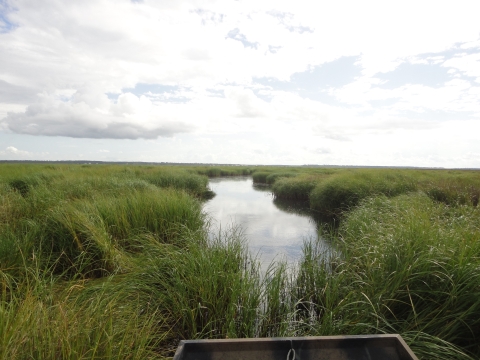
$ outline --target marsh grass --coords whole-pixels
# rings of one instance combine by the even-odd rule
[[[389,197],[405,194],[419,190],[424,192],[433,200],[454,206],[461,205],[468,205],[477,206],[480,198],[480,177],[476,171],[457,171],[393,169],[338,169],[328,172],[314,171],[310,169],[303,169],[298,171],[295,177],[279,177],[274,180],[271,191],[277,199],[308,200],[312,209],[332,218],[339,219],[363,200],[369,197],[383,195]],[[274,172],[267,173],[258,172],[259,182],[266,182],[266,178],[275,174]]]
[[[195,197],[206,190],[207,178],[181,170],[171,174],[165,174],[166,170],[93,167],[59,167],[51,168],[38,166],[17,168],[6,166],[11,172],[2,172],[0,212],[0,359],[23,358],[47,359],[58,358],[87,359],[126,358],[160,358],[166,337],[172,331],[165,323],[171,320],[157,308],[148,306],[152,299],[139,295],[140,284],[125,288],[117,284],[126,283],[134,275],[145,270],[144,266],[152,256],[162,254],[169,247],[182,254],[188,251],[187,239],[194,233],[199,243],[204,236],[202,206]],[[20,185],[27,186],[28,191],[23,191]],[[181,263],[170,263],[175,268]]]
[[[313,209],[340,220],[338,228],[332,228],[330,238],[336,252],[328,254],[316,242],[305,242],[303,256],[293,278],[285,282],[282,289],[287,289],[287,294],[279,297],[285,303],[289,303],[282,316],[290,319],[287,333],[314,335],[388,333],[400,333],[420,359],[474,359],[480,356],[479,340],[480,326],[480,237],[478,201],[479,178],[477,172],[463,171],[360,170],[349,169],[322,176],[304,173],[292,178],[280,178],[273,184],[272,189],[277,199],[288,198],[309,199]]]
[[[140,307],[138,302],[124,302],[123,293],[114,293],[107,291],[107,288],[101,289],[80,303],[76,300],[79,292],[89,286],[84,284],[70,284],[63,290],[58,289],[59,283],[52,279],[44,279],[40,273],[34,278],[30,273],[30,279],[18,285],[15,294],[7,301],[0,301],[0,359],[9,359],[33,358],[38,359],[86,359],[125,358],[138,359],[159,358],[155,351],[163,335],[155,330],[157,325],[153,317],[139,316]]]
[[[138,176],[141,178],[158,187],[163,188],[171,187],[176,189],[180,189],[188,191],[198,196],[204,193],[208,184],[208,178],[204,176],[180,171],[172,172],[174,171],[161,171],[159,172],[153,172],[149,174]]]
[[[272,172],[262,171],[257,171],[252,174],[253,183],[258,184],[267,184],[267,177],[272,174]]]
[[[410,176],[394,171],[385,171],[358,170],[356,171],[347,171],[343,172],[319,182],[312,191],[310,195],[310,203],[312,208],[327,215],[331,215],[337,217],[342,213],[356,206],[361,200],[371,196],[380,195],[384,195],[390,197],[417,190],[417,184]]]
[[[341,256],[331,262],[330,271],[325,263],[322,267],[311,266],[312,250],[307,251],[299,278],[302,282],[301,289],[309,289],[310,297],[302,296],[313,303],[314,314],[322,322],[326,314],[336,314],[337,323],[349,333],[361,332],[392,333],[403,334],[416,354],[422,358],[462,358],[475,357],[479,355],[480,303],[480,277],[479,266],[480,242],[479,215],[478,210],[472,207],[461,207],[453,208],[434,202],[421,192],[390,199],[384,196],[363,201],[359,207],[348,214],[338,229],[338,239],[341,243]],[[335,310],[328,306],[329,302],[323,295],[327,286],[334,295]],[[327,316],[327,324],[333,321]]]
[[[199,338],[250,337],[255,335],[253,324],[256,318],[259,297],[258,293],[259,289],[258,279],[255,275],[258,271],[256,262],[250,260],[244,244],[235,234],[229,234],[227,238],[219,238],[211,240],[207,240],[202,244],[196,242],[190,246],[188,252],[171,252],[168,257],[160,261],[153,261],[151,271],[143,272],[139,282],[146,284],[161,308],[168,309],[168,316],[171,326],[174,330],[175,340],[186,338],[194,339]]]
[[[310,195],[312,191],[318,183],[324,179],[327,175],[320,175],[302,174],[295,177],[286,177],[280,178],[274,182],[272,188],[272,192],[276,198],[280,199],[305,201],[310,199]]]
[[[254,170],[252,167],[238,166],[224,166],[220,167],[216,166],[209,166],[197,167],[199,166],[190,168],[191,171],[199,174],[208,176],[210,178],[214,177],[237,176],[247,176],[252,174]]]
[[[276,182],[280,179],[285,178],[293,178],[297,176],[299,174],[295,172],[276,172],[271,174],[266,177],[266,183],[270,185],[274,184]]]
[[[1,181],[0,264],[0,359],[20,358],[125,359],[161,358],[172,354],[181,338],[252,337],[264,332],[263,327],[272,328],[272,322],[260,314],[260,305],[265,294],[258,262],[249,255],[242,233],[233,229],[212,239],[207,236],[205,216],[198,198],[207,188],[206,177],[181,169],[134,168],[89,166],[81,167],[59,167],[51,168],[34,167],[35,172],[46,172],[46,176],[35,176],[39,181],[29,183],[28,192],[23,194],[9,184],[11,173]],[[29,178],[28,168],[21,168],[26,173],[16,172],[15,178]]]
[[[327,235],[335,251],[329,253],[315,240],[305,241],[302,258],[296,266],[278,261],[261,274],[259,262],[250,255],[241,230],[233,228],[214,237],[207,236],[208,217],[202,213],[200,199],[207,190],[207,177],[223,172],[223,167],[207,175],[208,167],[16,165],[0,164],[0,359],[26,358],[45,359],[159,359],[172,356],[180,339],[207,338],[400,333],[420,359],[474,359],[480,357],[480,210],[475,201],[480,183],[477,172],[455,172],[344,169],[338,170],[255,168],[253,175],[265,182],[271,175],[275,197],[309,200],[311,208],[340,217],[339,227],[331,227]],[[274,173],[293,173],[294,177],[281,176]]]

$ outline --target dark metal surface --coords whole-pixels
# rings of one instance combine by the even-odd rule
[[[218,360],[222,359],[239,360],[249,360],[253,359],[264,360],[364,360],[419,360],[399,335],[363,335],[359,336],[332,336],[310,337],[273,338],[210,340],[181,340],[173,360]]]

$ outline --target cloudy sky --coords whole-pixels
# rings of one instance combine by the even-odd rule
[[[480,28],[478,0],[459,1],[351,1],[189,0],[72,0],[0,0],[0,160],[80,160],[274,164],[389,165],[395,166],[480,167]]]

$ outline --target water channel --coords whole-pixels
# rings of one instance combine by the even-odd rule
[[[269,187],[254,185],[251,177],[229,177],[210,179],[210,188],[217,195],[205,203],[204,209],[210,216],[213,223],[211,229],[212,234],[218,233],[219,229],[227,229],[236,225],[240,226],[243,231],[248,242],[248,247],[253,255],[257,255],[264,269],[272,262],[285,259],[289,263],[294,263],[301,257],[303,240],[317,239],[318,235],[317,229],[320,223],[308,207],[308,203],[296,203],[274,200]],[[326,250],[329,244],[324,241]]]

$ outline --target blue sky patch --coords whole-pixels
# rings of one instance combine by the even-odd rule
[[[0,0],[0,33],[7,33],[13,30],[17,25],[12,22],[8,17],[8,14],[14,10],[3,0]]]
[[[199,8],[198,9],[192,10],[192,12],[197,14],[198,15],[202,18],[202,25],[206,25],[208,23],[218,24],[223,22],[225,15],[220,13],[217,13]]]
[[[149,92],[154,93],[152,94],[170,93],[181,90],[180,89],[180,87],[175,85],[175,86],[170,85],[154,84],[141,83],[137,83],[135,87],[133,88],[126,88],[122,89],[122,92],[129,92],[134,94],[138,96],[145,94]]]
[[[223,89],[206,89],[210,96],[214,97],[225,98],[225,93]]]
[[[351,56],[348,57],[342,57],[333,61],[316,66],[309,70],[293,74],[289,81],[281,81],[275,78],[264,77],[253,79],[255,83],[270,87],[274,90],[281,91],[295,92],[304,98],[320,101],[331,104],[339,104],[329,92],[329,88],[339,88],[354,81],[356,77],[361,75],[361,68],[355,64],[359,57]]]
[[[269,52],[274,54],[278,52],[282,47],[283,46],[277,46],[269,45]]]
[[[296,32],[301,34],[305,32],[313,33],[315,31],[311,28],[306,26],[286,26],[287,29],[291,32]]]
[[[270,93],[271,92],[266,91],[263,89],[254,88],[252,90],[255,95],[256,96],[261,99],[267,102],[271,102],[271,101],[273,97]]]
[[[139,97],[143,95],[148,96],[148,94],[159,95],[154,97],[162,102],[179,103],[186,103],[190,101],[188,97],[178,95],[179,91],[185,89],[179,86],[157,84],[137,83],[134,88],[123,88],[121,93],[125,93],[129,92]],[[106,93],[107,97],[111,100],[117,100],[120,93]]]
[[[480,47],[461,48],[462,43],[458,43],[453,47],[444,51],[433,53],[424,53],[417,56],[411,61],[407,61],[401,64],[393,71],[385,73],[377,73],[375,77],[387,81],[378,87],[388,89],[392,89],[409,84],[418,84],[436,88],[442,87],[448,81],[453,80],[453,74],[447,72],[451,69],[442,65],[446,61],[459,57],[480,53]],[[461,78],[468,81],[475,81],[475,77],[467,76],[463,73]],[[461,74],[459,71],[457,74]]]
[[[441,52],[433,53],[424,53],[418,56],[423,58],[425,58],[442,56],[446,60],[453,58],[457,56],[462,56],[466,54],[468,55],[471,54],[476,54],[480,52],[480,48],[478,47],[466,48],[461,48],[461,46],[465,43],[457,43],[452,47],[447,50]]]
[[[294,14],[285,12],[283,12],[272,10],[273,11],[269,11],[266,13],[276,18],[279,22],[281,24],[288,30],[292,32],[300,33],[301,34],[305,32],[313,33],[314,31],[315,30],[307,26],[299,25],[292,25],[290,22],[295,18]]]
[[[245,48],[252,48],[257,49],[260,43],[256,42],[252,42],[248,41],[245,35],[241,33],[240,34],[240,29],[236,28],[230,31],[229,31],[226,37],[237,41],[241,42]]]
[[[379,86],[380,88],[389,89],[394,89],[409,84],[418,84],[436,88],[442,87],[446,82],[452,79],[452,77],[448,72],[449,68],[441,66],[440,64],[414,64],[407,62],[401,64],[393,71],[385,73],[377,73],[375,77],[387,81]]]
[[[345,56],[330,62],[325,63],[314,67],[310,70],[304,72],[292,74],[291,82],[297,84],[305,89],[316,90],[333,87],[334,88],[339,88],[354,81],[356,77],[361,75],[361,68],[355,64],[358,60],[358,57],[354,56]]]

